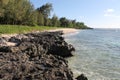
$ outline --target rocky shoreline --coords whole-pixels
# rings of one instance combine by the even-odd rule
[[[47,32],[35,33],[19,34],[14,36],[8,37],[0,37],[0,80],[76,80],[74,79],[73,78],[73,74],[71,70],[70,70],[68,66],[68,61],[64,58],[72,56],[72,54],[75,50],[73,46],[67,43],[62,36],[64,34],[60,31],[56,31],[58,32]],[[83,74],[75,78],[78,80],[87,80],[87,79]],[[11,44],[13,45],[8,45],[8,43]]]

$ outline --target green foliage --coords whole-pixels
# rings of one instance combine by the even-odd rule
[[[57,16],[54,14],[51,20],[51,22],[52,26],[57,27],[55,26],[59,27],[60,25],[60,21],[59,21]]]
[[[6,4],[10,1],[8,0],[0,0],[0,3],[2,4]]]
[[[76,22],[76,20],[70,20],[65,17],[61,17],[63,18],[59,18],[61,19],[59,20],[61,24],[59,25],[63,27],[68,27],[80,29],[89,29],[89,27],[88,27],[82,22]]]
[[[48,18],[44,18],[44,26],[50,26],[50,19]]]
[[[82,22],[77,22],[76,24],[76,28],[81,29],[87,29],[88,27]]]
[[[34,9],[34,7],[30,2],[29,0],[0,0],[0,24],[20,25],[24,25],[37,26],[35,25],[44,26],[62,27],[66,27],[77,28],[82,29],[89,28],[82,22],[76,22],[76,20],[72,20],[68,19],[65,17],[63,17],[59,18],[55,15],[54,14],[52,18],[49,17],[51,12],[53,9],[52,5],[51,3],[47,3],[36,9]]]
[[[50,16],[50,12],[52,11],[52,4],[50,3],[45,3],[47,4],[43,5],[39,8],[37,8],[38,11],[42,13],[45,18],[49,18],[47,17]]]
[[[38,25],[42,26],[43,24],[44,26],[44,17],[42,13],[37,11],[37,21]]]
[[[63,18],[60,18],[60,26],[67,27],[67,19],[65,17],[61,17]]]
[[[2,6],[2,9],[4,9],[4,13],[3,11],[4,16],[1,16],[1,19],[4,21],[0,21],[2,25],[3,24],[22,24],[29,25],[29,22],[31,26],[31,23],[37,22],[35,20],[35,14],[34,9],[30,2],[27,0],[18,0],[20,1],[16,0],[11,0],[5,5],[6,4],[2,4],[5,6]]]

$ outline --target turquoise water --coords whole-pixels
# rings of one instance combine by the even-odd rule
[[[65,38],[67,42],[71,44],[76,48],[76,53],[75,51],[74,57],[69,58],[69,65],[73,72],[75,77],[80,74],[82,73],[86,75],[87,76],[89,80],[120,80],[120,30],[116,29],[96,29],[92,30],[80,30],[79,32],[67,35],[65,35]]]

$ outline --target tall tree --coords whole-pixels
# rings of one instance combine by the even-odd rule
[[[39,19],[40,17],[41,21],[39,20],[40,21],[39,24],[40,22],[43,23],[43,21],[45,26],[51,25],[51,20],[47,17],[49,17],[52,10],[53,10],[52,5],[51,3],[47,3],[43,5],[39,8],[37,8],[38,13],[39,11],[39,17],[40,15]],[[44,22],[43,20],[44,17]]]
[[[63,17],[61,18],[60,19],[60,26],[65,27],[70,27],[68,26],[69,24],[69,20],[64,17]]]
[[[76,20],[72,20],[73,27],[77,26],[76,25]]]
[[[52,5],[51,3],[45,3],[47,4],[43,5],[39,8],[37,10],[42,13],[45,18],[48,18],[48,15],[49,17],[52,10],[53,10]]]
[[[89,28],[82,22],[76,22],[76,28],[83,29]]]
[[[51,26],[51,19],[47,18],[44,18],[44,26]]]
[[[60,23],[57,16],[54,14],[51,20],[52,22],[52,26],[57,27],[55,26],[60,26]]]
[[[44,24],[44,17],[42,13],[37,11],[37,24],[41,26],[45,25]]]
[[[5,9],[4,9],[6,4],[10,1],[8,0],[0,0],[0,23],[3,23],[4,21],[4,13]]]
[[[31,23],[34,23],[33,16],[36,16],[32,14],[35,13],[34,10],[34,9],[30,2],[28,1],[30,0],[18,0],[20,1],[16,0],[10,0],[6,5],[4,8],[5,12],[4,10],[4,21],[7,21],[4,23],[9,24],[29,24],[30,22],[30,25],[32,20],[33,22]]]

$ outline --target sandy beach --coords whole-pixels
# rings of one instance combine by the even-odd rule
[[[46,30],[50,32],[59,31],[63,31],[64,34],[74,33],[78,31],[78,29],[70,28],[60,28],[60,29],[48,30]]]
[[[78,31],[78,29],[70,28],[58,28],[60,29],[47,30],[46,30],[42,32],[47,32],[45,31],[49,32],[62,31],[63,31],[64,34],[74,33]],[[18,34],[2,34],[1,37],[4,37],[9,38],[13,36],[16,36]],[[11,46],[15,46],[17,44],[10,42],[5,42],[6,45]],[[41,31],[37,31],[35,32],[39,32]]]
[[[46,32],[52,32],[59,31],[63,31],[64,34],[74,33],[78,31],[78,29],[70,28],[57,28],[59,29],[46,30],[42,32],[48,31]],[[16,34],[4,34],[0,35],[0,37],[9,37],[7,38],[18,35]],[[41,31],[37,31],[35,32],[39,32]],[[34,32],[33,31],[33,33],[34,33]]]

